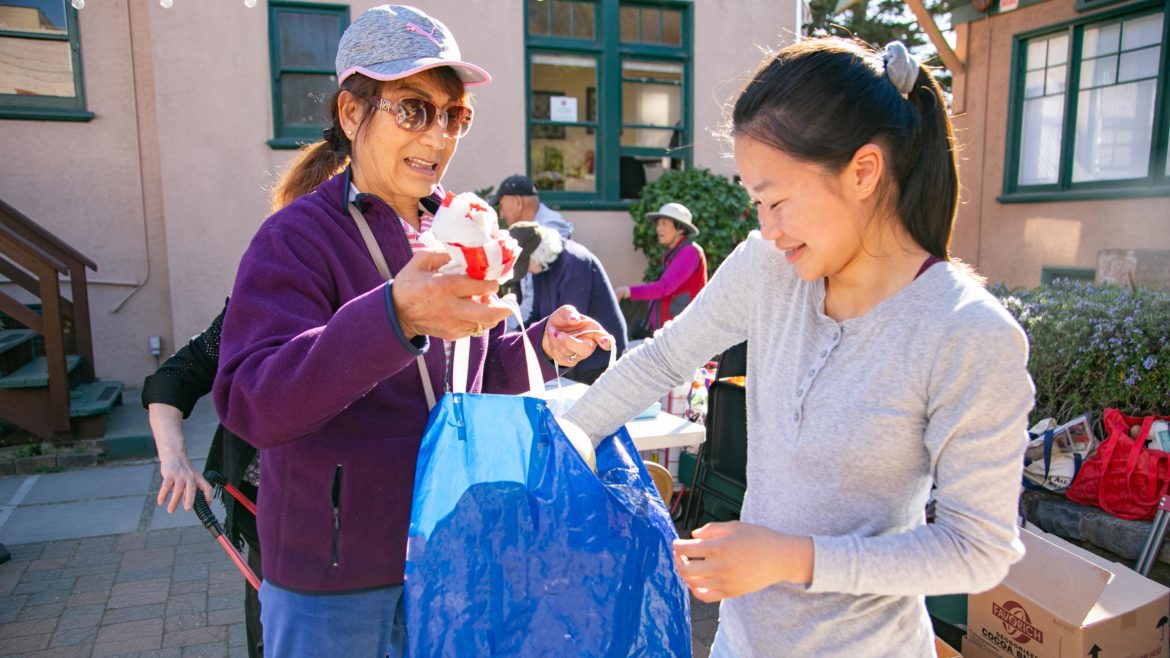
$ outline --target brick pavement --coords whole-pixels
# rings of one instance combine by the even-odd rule
[[[242,576],[202,526],[8,546],[13,559],[0,567],[0,656],[45,657],[160,656],[246,656],[242,598],[244,583]]]
[[[76,658],[116,656],[167,657],[203,657],[246,656],[242,598],[244,582],[239,572],[202,526],[133,532],[127,534],[8,546],[13,560],[0,566],[0,656],[30,658]],[[695,658],[707,658],[717,624],[717,606],[692,599],[692,638]]]

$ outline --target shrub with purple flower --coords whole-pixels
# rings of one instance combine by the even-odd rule
[[[1129,415],[1170,414],[1170,294],[1147,290],[1129,291],[1114,287],[1097,287],[1080,282],[1060,279],[1032,290],[1009,290],[1000,283],[990,288],[1027,332],[1030,342],[1029,370],[1036,384],[1037,398],[1032,420],[1050,417],[1063,421],[1085,412],[1100,413],[1105,407],[1114,407]]]

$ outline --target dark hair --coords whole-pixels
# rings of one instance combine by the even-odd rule
[[[367,108],[357,129],[359,135],[373,115],[374,102],[383,89],[401,86],[411,81],[425,80],[433,83],[450,97],[466,102],[467,93],[462,81],[453,69],[444,66],[425,70],[403,79],[387,82],[378,81],[361,74],[353,74],[344,81],[341,86],[326,102],[329,114],[329,126],[325,131],[325,139],[303,146],[299,154],[290,164],[272,190],[271,212],[280,210],[302,195],[309,193],[348,164],[352,151],[352,141],[345,133],[339,118],[338,99],[343,92],[349,92]]]
[[[920,65],[912,89],[905,99],[886,75],[881,55],[864,43],[836,38],[810,39],[782,49],[762,63],[734,103],[731,121],[731,134],[749,136],[800,160],[818,164],[834,172],[841,172],[861,146],[873,142],[882,148],[888,162],[878,198],[891,206],[912,238],[929,253],[947,261],[958,200],[958,177],[953,134],[940,87],[928,70]]]

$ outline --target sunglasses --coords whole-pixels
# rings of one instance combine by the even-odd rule
[[[394,116],[398,127],[411,132],[424,132],[429,130],[437,120],[445,135],[452,138],[461,138],[469,132],[473,117],[473,109],[467,106],[455,104],[440,109],[431,101],[420,98],[405,98],[397,102],[379,96],[375,103],[375,107]]]

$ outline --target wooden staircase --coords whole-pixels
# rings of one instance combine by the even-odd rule
[[[105,416],[111,407],[121,403],[122,383],[96,380],[86,280],[87,268],[96,271],[95,263],[0,199],[0,274],[36,298],[33,303],[25,303],[0,289],[0,309],[6,316],[0,336],[0,418],[48,441],[63,441],[101,436],[105,431]],[[69,287],[70,297],[63,296],[63,284]]]

